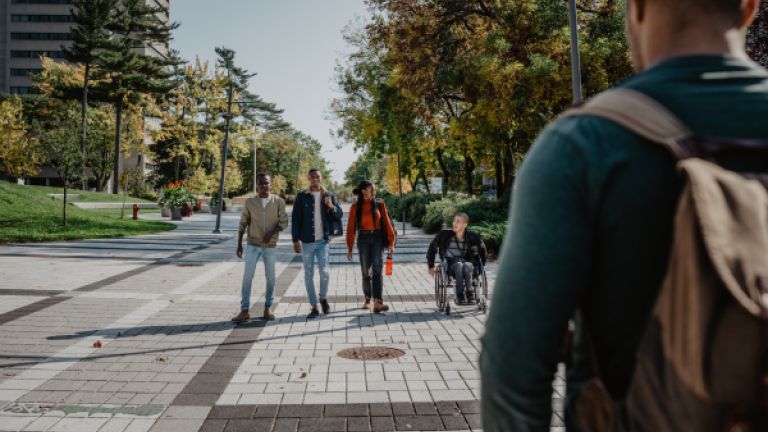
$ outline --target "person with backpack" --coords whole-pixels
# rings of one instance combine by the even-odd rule
[[[294,252],[302,255],[303,261],[305,286],[311,307],[307,319],[314,319],[320,316],[318,308],[318,294],[315,289],[314,278],[315,261],[317,263],[320,278],[319,301],[322,308],[323,314],[327,315],[331,310],[327,297],[330,279],[329,262],[329,245],[334,228],[334,224],[342,220],[343,213],[334,194],[322,188],[322,175],[318,169],[309,169],[308,176],[309,188],[297,194],[293,207],[291,225]]]
[[[628,0],[626,17],[630,50],[637,75],[557,119],[541,133],[525,160],[517,180],[480,358],[482,423],[484,431],[549,431],[552,420],[552,383],[561,360],[566,362],[565,424],[568,431],[754,431],[768,431],[768,180],[768,71],[747,59],[743,32],[755,17],[759,0]]]
[[[375,197],[375,187],[370,181],[364,180],[352,191],[357,197],[357,201],[351,205],[348,221],[346,238],[348,250],[347,257],[350,262],[353,258],[353,248],[356,236],[361,267],[363,288],[365,299],[363,309],[372,309],[374,313],[380,313],[389,310],[389,306],[383,303],[383,276],[382,271],[383,263],[382,254],[386,247],[390,256],[394,253],[396,235],[384,201]]]

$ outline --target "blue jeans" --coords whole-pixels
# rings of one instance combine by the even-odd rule
[[[330,273],[328,268],[329,254],[329,245],[327,240],[317,240],[313,243],[302,243],[302,253],[305,275],[305,284],[310,304],[314,306],[318,301],[314,284],[314,269],[315,259],[317,260],[319,275],[320,273],[320,290],[319,295],[321,299],[325,299],[327,295],[329,285]]]
[[[246,249],[245,258],[245,268],[242,285],[241,310],[249,310],[250,306],[250,301],[251,287],[257,263],[263,257],[266,276],[265,308],[270,308],[272,304],[275,282],[276,248],[262,248],[248,244]]]

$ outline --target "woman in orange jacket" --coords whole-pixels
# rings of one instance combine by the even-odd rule
[[[356,202],[352,205],[350,210],[346,237],[348,249],[348,260],[351,261],[353,257],[353,249],[356,235],[363,279],[363,289],[365,297],[364,309],[371,309],[371,300],[373,300],[373,313],[380,313],[388,310],[389,306],[383,304],[383,278],[382,273],[383,261],[382,256],[384,248],[387,248],[390,255],[394,252],[394,248],[396,236],[392,223],[383,200],[375,198],[375,187],[370,181],[364,180],[352,192],[358,196]]]

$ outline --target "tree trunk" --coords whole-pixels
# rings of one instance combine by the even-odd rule
[[[497,157],[495,159],[495,179],[496,197],[501,198],[504,192],[505,186],[504,168],[505,162],[509,164],[509,159],[505,158],[506,154],[499,148],[500,151],[497,153]]]
[[[510,189],[513,187],[514,180],[516,172],[516,167],[514,157],[514,153],[510,144],[506,144],[505,148],[506,170],[504,179],[504,183],[502,191],[502,196]]]
[[[86,62],[84,72],[83,96],[82,98],[81,115],[82,129],[81,146],[80,151],[83,158],[82,167],[82,172],[83,178],[82,189],[87,190],[88,179],[86,172],[85,152],[87,140],[87,115],[88,93],[89,76],[91,64]]]
[[[448,185],[449,173],[447,165],[443,157],[443,150],[439,148],[435,150],[435,154],[441,169],[443,175],[442,182],[442,190],[441,192],[444,197],[448,193]]]
[[[469,154],[465,152],[464,168],[465,174],[466,192],[469,196],[473,194],[473,173],[475,168],[475,164],[473,160]]]
[[[63,226],[66,227],[67,225],[67,182],[65,178],[64,183],[64,189],[63,210]]]
[[[419,174],[423,182],[423,184],[427,193],[431,193],[430,186],[425,172],[423,171],[425,170],[420,170],[420,172]]]
[[[119,176],[121,167],[120,160],[120,148],[121,130],[122,112],[123,104],[121,99],[119,99],[115,104],[115,114],[116,118],[115,129],[115,149],[114,160],[113,181],[112,194],[119,194]]]
[[[407,179],[411,190],[413,193],[416,189],[414,183],[409,174],[409,176],[407,176]]]

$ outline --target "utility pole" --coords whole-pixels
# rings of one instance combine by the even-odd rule
[[[571,55],[573,98],[574,104],[578,104],[582,101],[581,74],[579,40],[576,4],[576,0],[569,0],[569,15],[571,39]]]
[[[227,76],[229,81],[228,94],[228,99],[227,112],[225,116],[226,121],[224,142],[223,145],[221,161],[221,169],[219,185],[219,193],[218,208],[215,228],[213,232],[215,234],[221,234],[221,216],[224,198],[224,188],[225,172],[227,159],[230,122],[232,116],[233,81],[231,75],[233,71],[229,70]]]
[[[254,138],[253,143],[253,178],[254,196],[258,195],[257,188],[257,176],[258,172],[257,165],[257,148],[256,141]]]

